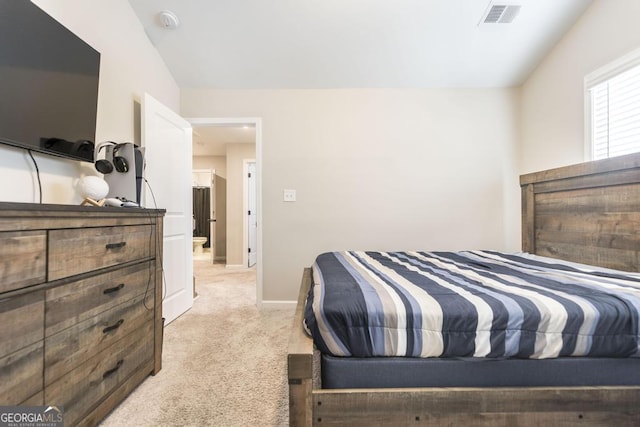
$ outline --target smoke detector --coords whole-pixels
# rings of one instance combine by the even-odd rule
[[[512,23],[520,11],[522,6],[518,4],[508,4],[504,3],[500,4],[496,3],[490,3],[479,24],[509,23]]]
[[[176,29],[180,23],[178,18],[175,13],[170,11],[166,10],[158,13],[157,18],[158,16],[158,22],[160,26],[166,29]]]

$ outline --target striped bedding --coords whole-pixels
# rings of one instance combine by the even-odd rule
[[[613,357],[639,357],[640,274],[601,269],[527,254],[509,254],[492,251],[437,252],[368,252],[346,251],[320,254],[313,266],[313,281],[305,309],[305,325],[320,352],[336,356],[373,357],[377,356],[519,358],[541,359],[568,356]]]

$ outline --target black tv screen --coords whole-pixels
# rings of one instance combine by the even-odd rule
[[[29,0],[0,0],[0,142],[22,148],[93,163],[99,78],[100,54],[94,49]]]

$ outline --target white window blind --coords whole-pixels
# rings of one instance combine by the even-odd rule
[[[637,65],[631,68],[592,86],[589,90],[590,94],[591,116],[591,144],[593,159],[600,159],[622,155],[640,151],[640,66]]]

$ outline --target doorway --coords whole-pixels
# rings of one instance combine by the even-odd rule
[[[251,156],[242,154],[233,144],[227,144],[230,152],[234,152],[235,158],[241,158],[239,170],[243,170],[243,164],[246,159],[254,162],[255,170],[254,174],[255,198],[255,250],[251,249],[255,257],[256,279],[256,300],[259,307],[261,305],[263,292],[262,273],[262,237],[261,226],[262,220],[261,197],[262,149],[261,118],[192,118],[188,120],[194,128],[194,142],[199,131],[213,127],[246,127],[251,128],[255,131],[254,151]],[[244,190],[247,181],[242,177],[238,176],[239,180],[233,180],[227,175],[227,242],[226,253],[227,257],[226,268],[248,268],[249,240],[249,229],[246,212],[247,201]],[[237,218],[230,213],[234,212],[234,196],[238,196],[239,210],[240,214]],[[229,235],[238,229],[239,236]],[[236,165],[229,163],[228,172]],[[236,220],[238,228],[234,228]],[[239,258],[231,258],[237,255]],[[220,232],[219,226],[217,232]]]
[[[216,250],[216,194],[215,169],[193,169],[192,175],[193,181],[192,191],[193,195],[193,248],[194,258],[204,259],[208,258],[212,263],[215,262]]]
[[[246,182],[245,186],[245,196],[247,208],[247,248],[248,246],[247,255],[248,261],[246,266],[251,267],[255,265],[257,261],[257,256],[258,252],[257,247],[257,218],[256,187],[256,165],[255,160],[246,160],[245,165],[246,173],[244,174]]]

